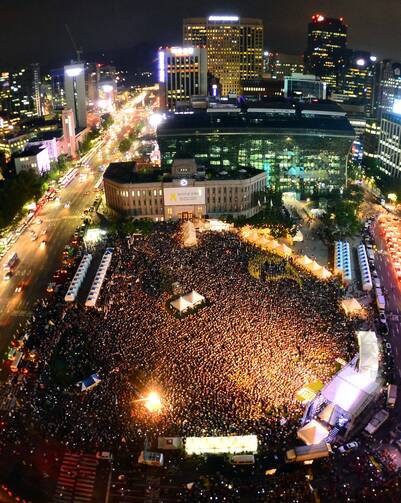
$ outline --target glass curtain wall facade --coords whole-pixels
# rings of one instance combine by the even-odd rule
[[[253,132],[249,133],[226,134],[222,133],[194,134],[175,136],[163,136],[158,139],[162,157],[162,165],[166,167],[171,165],[176,155],[185,153],[194,157],[198,163],[219,167],[227,171],[232,167],[249,166],[266,171],[268,185],[286,191],[293,191],[299,194],[310,193],[316,190],[326,191],[342,187],[345,181],[345,171],[346,159],[352,143],[352,137],[330,136],[325,136],[321,134],[292,134],[288,132],[281,134]]]

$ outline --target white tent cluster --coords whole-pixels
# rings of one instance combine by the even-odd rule
[[[294,255],[292,249],[284,243],[280,243],[272,237],[267,229],[256,229],[249,226],[243,226],[240,232],[241,239],[254,245],[266,251],[272,252],[286,258],[293,256],[294,261],[313,275],[323,280],[329,279],[332,275],[330,271],[305,255],[301,256]]]
[[[340,428],[345,427],[347,431],[351,431],[356,419],[366,407],[375,397],[381,387],[381,380],[379,374],[379,354],[377,338],[374,331],[359,331],[357,335],[359,346],[359,354],[348,364],[343,367],[323,388],[313,401],[309,403],[305,412],[302,427],[298,431],[298,437],[305,441],[306,445],[318,444],[323,440],[329,443],[333,442]]]
[[[102,258],[90,290],[84,306],[91,307],[95,307],[96,303],[109,266],[112,258],[113,252],[113,248],[107,248]]]
[[[201,304],[205,301],[205,297],[200,294],[193,289],[191,292],[183,296],[181,296],[174,300],[170,302],[170,306],[180,313],[180,314],[185,312],[189,309],[193,309],[196,306]]]
[[[357,249],[359,266],[361,271],[362,287],[363,291],[371,291],[373,287],[371,275],[367,255],[365,245],[361,243]]]
[[[350,284],[352,280],[351,259],[350,246],[348,242],[338,241],[335,243],[334,254],[334,265],[336,273],[341,273],[344,284]]]
[[[76,299],[78,291],[84,279],[89,268],[90,264],[92,260],[92,254],[85,254],[82,259],[65,296],[64,300],[67,302],[74,302]]]

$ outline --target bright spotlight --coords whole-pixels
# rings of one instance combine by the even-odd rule
[[[162,407],[162,403],[159,394],[156,392],[152,392],[145,398],[144,403],[145,407],[151,412],[154,413],[158,413],[161,411]]]
[[[359,66],[365,66],[366,62],[365,63],[365,59],[361,58],[356,60],[356,64]]]
[[[110,84],[103,84],[102,86],[102,90],[106,93],[111,93],[113,90],[113,86]]]
[[[71,67],[65,69],[66,74],[70,77],[76,77],[82,73],[83,72],[83,68],[81,67]]]
[[[163,120],[163,119],[162,115],[158,113],[153,113],[149,118],[149,123],[151,127],[155,129],[160,125]]]

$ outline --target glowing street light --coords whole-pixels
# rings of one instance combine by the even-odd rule
[[[154,413],[158,413],[161,411],[162,407],[162,403],[159,394],[156,392],[150,392],[148,396],[144,399],[144,404],[147,409],[151,412]]]
[[[158,113],[153,113],[149,118],[149,123],[152,128],[155,129],[160,125],[163,120],[163,116],[162,115]]]

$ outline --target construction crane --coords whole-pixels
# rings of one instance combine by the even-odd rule
[[[78,49],[74,38],[68,25],[69,24],[65,24],[65,27],[67,32],[69,36],[75,51],[76,52],[77,60],[78,63],[81,63],[82,48]]]

